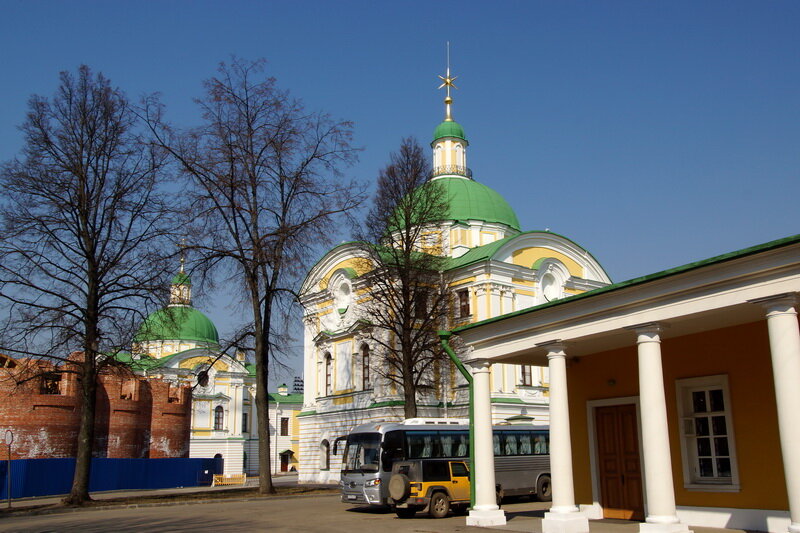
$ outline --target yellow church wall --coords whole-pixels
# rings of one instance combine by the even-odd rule
[[[538,259],[550,257],[557,259],[563,263],[569,271],[570,275],[579,277],[583,277],[583,268],[574,260],[562,253],[549,248],[537,247],[531,247],[517,250],[512,253],[512,263],[518,265],[530,268]]]
[[[329,270],[321,279],[318,285],[320,290],[326,289],[331,276],[339,269],[346,268],[352,268],[359,276],[367,272],[371,271],[373,267],[371,262],[368,259],[355,257],[356,258],[349,258],[339,262]]]
[[[752,509],[788,509],[788,504],[780,450],[776,407],[766,323],[758,322],[662,341],[662,356],[674,484],[677,506],[722,507]],[[727,374],[730,399],[729,411],[731,415],[740,488],[738,492],[713,492],[713,485],[702,491],[686,489],[684,485],[676,386],[677,379]],[[638,375],[637,350],[631,333],[632,346],[625,348],[568,360],[568,382],[576,500],[583,504],[592,504],[589,452],[591,437],[588,433],[587,401],[638,396]]]
[[[194,357],[184,360],[179,363],[179,368],[188,369],[193,369],[199,365],[211,363],[214,359],[206,356],[202,356],[200,357]],[[225,372],[229,370],[229,366],[221,360],[217,360],[213,365],[214,370]]]

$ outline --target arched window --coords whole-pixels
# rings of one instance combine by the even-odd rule
[[[219,431],[223,430],[224,426],[223,427],[224,421],[224,410],[222,406],[217,406],[214,410],[214,430]]]
[[[458,143],[455,145],[455,149],[456,157],[455,164],[457,167],[461,167],[465,166],[464,160],[463,157],[463,149],[462,144]]]
[[[371,387],[370,381],[369,358],[369,348],[366,344],[362,346],[361,354],[362,356],[362,390],[367,390]]]
[[[330,470],[330,445],[328,440],[323,440],[320,446],[320,470]]]
[[[330,354],[326,352],[325,357],[325,395],[332,395],[332,358]]]

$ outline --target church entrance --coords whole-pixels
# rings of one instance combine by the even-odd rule
[[[595,408],[595,424],[597,435],[598,466],[600,485],[600,502],[603,508],[604,518],[644,520],[643,496],[636,408],[634,404],[620,405],[599,407]]]

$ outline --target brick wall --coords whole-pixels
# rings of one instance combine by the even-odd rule
[[[145,378],[127,373],[109,373],[100,377],[97,395],[95,442],[93,454],[97,457],[122,458],[141,458],[188,457],[191,411],[191,395],[189,387],[176,387],[162,380]],[[73,374],[54,374],[48,378],[35,377],[19,385],[15,381],[19,378],[53,368],[39,363],[35,363],[36,371],[30,370],[30,361],[17,361],[16,368],[0,368],[0,439],[7,428],[14,432],[12,458],[32,458],[75,457],[80,414],[77,376]]]

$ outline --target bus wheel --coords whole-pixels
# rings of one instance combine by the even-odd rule
[[[539,476],[537,483],[537,497],[540,501],[547,502],[551,501],[552,497],[552,492],[551,481],[550,476],[546,475]]]
[[[447,516],[450,508],[449,500],[446,494],[438,492],[431,496],[429,513],[432,518],[443,518]]]
[[[403,519],[410,518],[414,517],[416,513],[417,509],[413,507],[406,508],[395,508],[395,512],[398,517]]]

